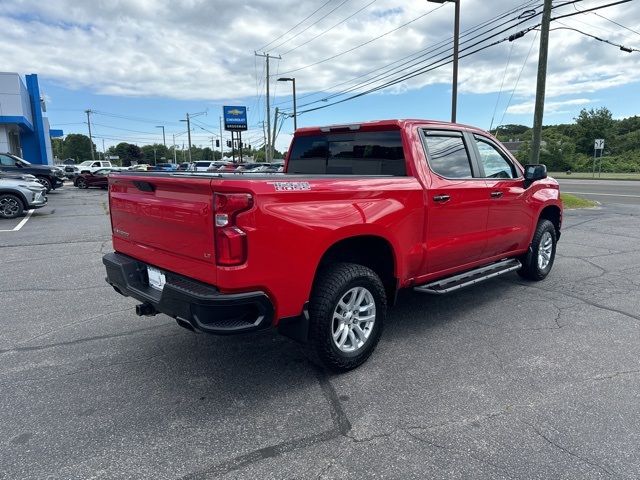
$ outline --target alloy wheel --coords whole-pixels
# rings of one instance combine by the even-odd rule
[[[553,247],[553,240],[550,232],[546,231],[542,236],[540,240],[538,251],[538,256],[537,260],[539,269],[542,270],[546,269],[549,264],[551,260],[552,253]]]
[[[374,297],[370,291],[364,287],[354,287],[347,291],[338,302],[334,310],[332,321],[332,336],[334,344],[340,351],[350,353],[360,350],[366,343],[372,333],[376,317],[376,309]]]

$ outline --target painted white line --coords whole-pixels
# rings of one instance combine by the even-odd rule
[[[4,232],[19,231],[29,219],[33,213],[35,209],[32,209],[28,211],[26,216],[11,230],[0,230],[0,232]]]
[[[618,194],[599,193],[585,192],[574,192],[566,191],[562,190],[563,193],[575,194],[580,195],[589,195],[606,196],[621,197],[625,197],[640,198],[640,195]]]

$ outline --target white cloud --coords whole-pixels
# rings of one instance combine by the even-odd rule
[[[596,100],[585,98],[580,98],[576,99],[572,99],[559,101],[551,101],[545,102],[544,114],[554,114],[567,113],[567,110],[561,110],[562,107],[574,105],[587,105],[595,102]],[[533,114],[535,106],[535,101],[530,101],[512,105],[507,109],[507,113],[512,114]]]
[[[0,49],[4,52],[2,68],[9,71],[33,72],[71,88],[86,88],[97,93],[128,96],[156,96],[181,99],[230,100],[253,96],[264,87],[261,79],[263,60],[254,57],[253,51],[281,35],[315,9],[318,4],[291,0],[238,2],[230,0],[115,0],[108,2],[79,2],[75,0],[5,0],[0,5]],[[563,95],[581,95],[635,81],[640,77],[639,53],[625,54],[613,47],[570,31],[556,29],[552,32],[547,85],[547,99]],[[447,3],[431,15],[364,47],[330,61],[292,73],[297,79],[298,93],[344,89],[352,84],[333,86],[451,37],[453,8]],[[300,68],[369,40],[435,8],[437,4],[418,1],[380,0],[318,39],[272,63],[272,71],[276,74]],[[489,93],[499,91],[509,50],[513,48],[504,79],[504,92],[510,92],[520,74],[515,96],[527,101],[535,91],[535,73],[537,58],[537,38],[528,61],[524,64],[534,31],[523,38],[496,46],[460,60],[460,92]],[[302,27],[274,43],[285,43],[273,53],[285,51],[305,42],[367,4],[368,0],[354,0],[339,8],[332,14],[291,41],[285,41]],[[617,42],[635,42],[634,36],[596,16],[586,14],[563,22]],[[488,10],[486,1],[468,0],[462,4],[462,30],[514,7],[511,0],[496,0]],[[396,93],[430,84],[450,82],[450,65],[394,86],[388,93]],[[640,1],[601,11],[611,18],[635,28],[640,17]],[[525,101],[509,108],[509,113],[528,112]],[[579,4],[583,9],[597,4],[590,0]],[[337,5],[337,1],[324,8],[313,19]],[[274,88],[288,92],[287,86],[274,84]],[[402,68],[403,74],[414,69],[408,65]],[[564,7],[562,13],[575,11],[570,7]],[[500,36],[515,32],[513,28]]]

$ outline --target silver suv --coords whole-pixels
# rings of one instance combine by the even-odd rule
[[[6,218],[10,219],[22,215],[25,210],[40,208],[47,204],[46,189],[33,175],[25,175],[0,173],[0,218]]]

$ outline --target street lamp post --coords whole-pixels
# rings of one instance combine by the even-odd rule
[[[192,162],[191,151],[191,138],[190,119],[194,117],[202,115],[206,115],[206,111],[202,112],[201,112],[193,114],[186,113],[186,119],[180,119],[181,122],[185,122],[187,123],[188,145],[188,156],[190,164]]]
[[[292,82],[293,92],[293,114],[294,126],[294,130],[297,130],[297,119],[296,96],[296,79],[292,77],[283,77],[278,79],[278,81],[287,82],[289,81]]]
[[[456,123],[457,101],[458,68],[459,46],[460,13],[460,0],[427,0],[428,2],[444,4],[442,3],[453,2],[455,5],[454,36],[453,59],[453,68],[452,91],[451,123]]]
[[[165,132],[165,128],[162,124],[162,126],[156,126],[156,128],[161,128],[163,133],[163,143],[166,149],[166,143]]]

